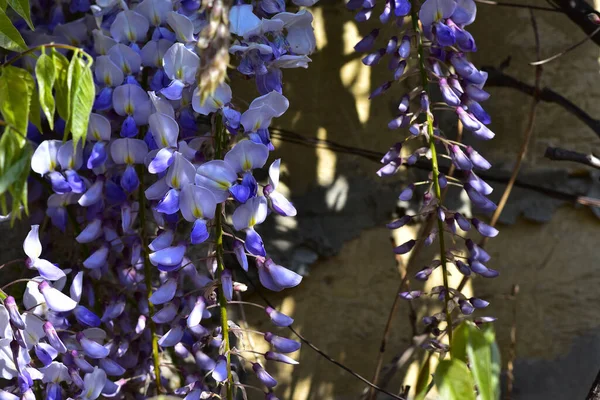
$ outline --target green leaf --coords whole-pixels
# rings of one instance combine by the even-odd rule
[[[39,96],[35,92],[31,98],[30,107],[30,111],[29,118],[31,123],[36,126],[40,133],[42,133],[41,112],[41,107],[39,101]]]
[[[55,68],[56,78],[54,86],[55,90],[55,94],[56,108],[60,117],[65,121],[67,121],[69,117],[70,103],[70,84],[68,81],[68,75],[69,61],[65,56],[59,53],[54,49],[52,49],[52,56]]]
[[[415,400],[420,400],[424,399],[427,393],[428,385],[431,379],[430,375],[431,367],[431,358],[429,354],[426,353],[424,362],[419,372],[415,388],[416,395]]]
[[[475,400],[475,394],[473,377],[467,366],[462,360],[455,359],[449,360],[442,360],[439,364],[434,375],[434,381],[441,399],[446,400]]]
[[[35,72],[39,89],[39,103],[48,121],[51,130],[54,130],[54,123],[55,103],[52,91],[56,80],[56,70],[53,57],[49,56],[44,53],[38,58],[35,68]]]
[[[9,18],[6,14],[4,10],[6,7],[4,9],[0,9],[0,47],[8,50],[20,52],[27,50],[27,46],[23,38],[19,32],[14,26]]]
[[[6,123],[10,125],[23,137],[22,140],[25,141],[24,135],[26,135],[29,116],[30,101],[34,90],[34,81],[30,73],[21,68],[14,67],[10,65],[2,68],[2,73],[0,76],[0,110]]]
[[[494,352],[495,338],[493,331],[487,331],[485,333],[469,322],[468,327],[469,328],[467,347],[467,353],[472,372],[480,395],[480,400],[497,400],[500,394],[499,387],[499,375],[500,371],[499,356],[497,349]],[[490,326],[485,329],[493,329]]]
[[[34,26],[31,19],[30,13],[30,9],[29,0],[7,0],[12,9],[26,21],[31,30],[34,30]]]
[[[84,142],[86,137],[89,119],[95,96],[95,89],[92,72],[90,66],[85,64],[83,60],[76,54],[72,60],[69,69],[71,77],[70,106],[71,106],[70,117],[67,124],[72,136],[74,147],[80,140]]]
[[[0,0],[0,10],[4,11],[5,12],[7,8],[7,0]]]
[[[453,336],[451,345],[450,350],[452,358],[458,359],[464,362],[467,362],[467,355],[466,350],[468,338],[469,330],[468,322],[462,322],[453,332]]]
[[[8,170],[4,172],[0,178],[0,195],[6,192],[12,184],[18,181],[20,177],[22,177],[24,170],[28,170],[29,168],[30,157],[31,155],[29,151],[24,151],[18,161],[11,166]],[[5,131],[4,134],[10,134],[9,132]]]

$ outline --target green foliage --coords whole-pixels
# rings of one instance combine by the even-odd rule
[[[428,391],[429,387],[431,367],[431,358],[430,354],[426,354],[424,362],[421,368],[417,380],[416,387],[416,395],[415,400],[420,400],[424,399]]]
[[[5,215],[9,210],[7,194],[10,194],[12,219],[20,217],[22,208],[27,212],[27,181],[33,149],[26,137],[29,121],[43,133],[46,127],[53,131],[55,111],[66,121],[65,135],[63,139],[67,140],[70,133],[75,146],[80,141],[85,141],[89,119],[95,95],[95,90],[91,68],[91,57],[78,48],[65,45],[46,45],[52,49],[50,55],[46,55],[45,46],[41,46],[27,50],[0,66],[0,112],[3,118],[0,124],[4,129],[0,138],[0,208]],[[27,54],[32,56],[37,49],[42,51],[36,63],[35,72],[37,85],[30,73],[24,69],[11,66],[11,62]],[[54,47],[68,48],[73,51],[71,61],[56,51]],[[19,7],[28,6],[28,1],[10,0],[8,2],[19,14]],[[0,9],[0,46],[3,47],[2,15],[11,23]],[[47,125],[42,121],[42,112],[45,117]]]
[[[434,381],[441,399],[448,400],[475,400],[474,382],[471,374],[466,364],[462,360],[456,359],[447,359],[441,361],[438,366],[434,375]]]
[[[3,67],[0,73],[0,111],[4,117],[4,121],[22,136],[21,141],[26,142],[25,138],[27,129],[29,114],[29,108],[32,94],[35,86],[33,78],[25,69],[9,66]]]
[[[0,141],[0,194],[0,203],[4,214],[7,210],[6,200],[4,194],[8,191],[12,198],[12,209],[14,218],[20,216],[20,204],[27,208],[27,178],[29,171],[29,161],[32,153],[27,141],[26,136],[30,105],[35,85],[32,77],[26,70],[8,65],[0,69],[0,112],[4,119],[4,131]]]
[[[73,140],[73,145],[76,146],[79,141],[85,141],[90,114],[92,110],[95,94],[95,88],[91,69],[85,65],[82,57],[77,55],[72,58],[68,71],[68,82],[70,83],[69,92],[69,116],[67,120],[65,136],[70,132]]]
[[[23,18],[31,29],[34,30],[33,24],[31,20],[29,0],[6,0],[10,6],[17,14]]]
[[[45,115],[51,130],[54,130],[54,123],[55,103],[52,91],[53,89],[56,78],[56,69],[54,63],[54,58],[43,53],[38,60],[35,67],[35,72],[38,85],[39,96],[38,97],[40,106]]]
[[[55,87],[56,95],[56,107],[59,115],[63,120],[68,121],[70,111],[70,80],[68,74],[69,64],[70,64],[67,58],[53,49],[52,52],[52,56],[56,73]]]
[[[15,51],[23,51],[27,49],[25,42],[21,35],[18,31],[14,26],[5,12],[4,8],[0,8],[0,47],[8,50]]]
[[[456,397],[457,389],[453,385],[463,385],[465,380],[470,380],[472,396],[475,392],[474,388],[476,386],[479,400],[497,400],[500,396],[500,360],[498,347],[495,341],[495,336],[492,325],[487,325],[480,329],[471,322],[466,321],[454,330],[451,346],[451,356],[452,362],[462,366],[450,366],[448,360],[444,360],[438,367],[434,376],[434,381],[438,387],[438,391],[444,400],[460,400],[474,397]],[[444,376],[451,369],[461,369],[464,365],[463,374],[468,377],[453,383],[454,378]],[[443,393],[440,384],[445,380],[446,387]]]
[[[497,400],[500,396],[500,362],[499,351],[495,340],[495,336],[492,325],[486,326],[484,330],[480,330],[470,323],[467,346],[466,348],[468,357],[470,361],[470,365],[479,393],[481,400]]]

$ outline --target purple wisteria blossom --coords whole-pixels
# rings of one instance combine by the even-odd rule
[[[233,321],[221,317],[234,296],[247,290],[245,272],[254,269],[265,288],[277,291],[297,286],[303,277],[269,258],[259,231],[271,210],[283,216],[294,216],[298,211],[278,190],[280,159],[268,163],[273,148],[268,127],[291,106],[283,93],[283,69],[307,68],[316,45],[310,11],[296,7],[311,5],[316,1],[296,1],[289,11],[283,1],[208,5],[194,0],[145,0],[138,2],[107,0],[73,0],[47,4],[33,0],[35,32],[23,27],[28,45],[52,42],[78,46],[90,55],[96,93],[84,141],[59,140],[71,122],[62,118],[61,106],[48,135],[40,136],[36,127],[30,127],[36,144],[30,167],[36,174],[48,221],[33,225],[24,242],[25,266],[30,274],[23,293],[0,293],[0,377],[8,381],[0,393],[0,398],[33,398],[40,389],[48,399],[144,398],[163,392],[192,399],[217,397],[232,399],[238,388],[231,372],[247,361],[237,350],[242,343],[233,344]],[[212,29],[230,31],[231,39],[216,54],[230,54],[236,71],[255,81],[255,98],[239,98],[232,78],[222,83],[211,93],[204,93],[197,76],[205,61],[198,49],[199,39]],[[262,361],[249,364],[270,399],[277,383],[264,368],[267,359],[296,364],[288,355],[301,347],[293,340],[265,333],[265,339],[275,350],[264,354]],[[52,251],[43,249],[57,229],[75,245],[70,258],[52,263]],[[165,364],[172,362],[181,366],[181,388],[165,379]],[[289,326],[293,319],[269,307],[265,316],[276,326]],[[224,12],[228,27],[210,18],[216,12]],[[36,59],[24,57],[22,62],[34,71]],[[256,171],[268,169],[269,181],[259,179]]]

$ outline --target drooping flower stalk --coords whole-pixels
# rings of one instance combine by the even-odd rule
[[[228,302],[222,284],[222,276],[225,269],[223,258],[224,253],[222,220],[223,216],[223,203],[219,203],[216,208],[214,221],[215,225],[215,254],[217,266],[217,281],[221,282],[221,286],[218,290],[218,300],[220,313],[221,329],[223,340],[223,351],[226,358],[227,378],[226,384],[227,400],[233,400],[233,380],[231,370],[231,354],[227,305]],[[214,115],[214,126],[215,160],[222,159],[223,148],[227,145],[226,129],[223,123],[221,115]]]
[[[146,288],[146,294],[148,301],[149,315],[155,315],[155,306],[150,299],[153,293],[152,278],[153,267],[149,259],[149,252],[146,228],[146,199],[144,191],[144,185],[140,185],[138,192],[138,198],[140,210],[139,223],[140,221],[140,236],[143,255],[144,277]],[[158,344],[158,339],[155,322],[151,317],[148,322],[150,331],[152,356],[154,368],[155,382],[158,394],[164,392],[161,380],[160,365],[160,354]],[[139,176],[143,176],[143,169],[139,168],[140,172]]]
[[[448,279],[447,260],[444,233],[444,223],[441,218],[436,218],[437,222],[441,265],[443,277],[444,293],[444,311],[446,315],[448,330],[447,328],[449,342],[452,343],[452,332],[453,328],[451,311],[449,310],[450,294]],[[416,0],[411,0],[411,17],[412,25],[417,43],[417,55],[422,88],[429,98],[429,82],[427,72],[425,65],[425,50],[423,44],[422,32],[420,28]],[[438,207],[442,207],[442,193],[439,181],[440,176],[436,146],[436,139],[434,134],[433,121],[433,116],[428,108],[425,122],[431,154],[432,180],[433,182],[434,194],[438,202]]]

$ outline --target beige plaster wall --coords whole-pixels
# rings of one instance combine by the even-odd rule
[[[498,317],[497,332],[504,359],[507,355],[513,303],[505,298],[514,282],[520,285],[517,320],[518,339],[517,354],[524,359],[552,359],[568,352],[574,338],[600,327],[596,304],[600,302],[597,242],[600,223],[588,209],[565,206],[557,211],[549,224],[539,224],[521,220],[515,225],[501,227],[501,234],[488,245],[494,267],[502,273],[496,280],[477,279],[470,290],[493,301],[488,313]],[[293,314],[298,329],[319,347],[357,372],[371,378],[384,325],[399,282],[398,266],[391,251],[390,234],[383,226],[363,232],[359,238],[346,243],[337,256],[321,260],[314,265],[300,287],[278,296],[270,296],[283,311]],[[314,11],[319,50],[309,70],[284,71],[285,91],[293,105],[285,119],[278,121],[280,126],[308,136],[334,140],[348,145],[383,151],[401,135],[400,131],[390,132],[386,126],[391,116],[390,105],[407,89],[398,84],[387,94],[370,103],[367,99],[371,89],[388,79],[386,67],[370,69],[363,66],[351,49],[361,35],[368,33],[375,25],[355,23],[340,1],[321,1]],[[513,61],[506,72],[528,83],[533,83],[534,69],[526,64],[534,58],[533,35],[528,11],[480,5],[477,22],[470,28],[481,50],[472,58],[477,65],[498,65],[510,55]],[[314,183],[337,190],[345,177],[356,174],[375,179],[376,163],[353,156],[336,154],[326,149],[315,150],[283,142],[277,144],[277,153],[285,162],[287,174],[283,179],[294,195],[305,193]],[[356,399],[365,386],[304,346],[298,355],[301,365],[294,367],[279,367],[277,377],[283,385],[278,391],[283,399],[303,400]],[[600,86],[598,82],[600,49],[592,43],[588,43],[544,68],[543,83],[570,99],[592,115],[599,115]],[[557,105],[540,104],[534,140],[526,159],[526,169],[552,167],[582,169],[575,165],[554,165],[541,157],[546,146],[560,144],[579,151],[599,151],[600,141],[592,131]],[[530,98],[509,89],[489,88],[493,98],[485,104],[493,118],[492,129],[497,133],[496,140],[482,145],[482,154],[510,169],[525,126]],[[583,33],[562,14],[536,12],[544,56],[552,55],[584,37]],[[399,354],[409,345],[411,336],[405,304],[401,304],[393,326],[385,362]],[[260,315],[249,309],[248,319],[258,328],[270,329]],[[416,227],[401,230],[399,240],[413,237]],[[401,382],[401,375],[389,386],[397,390]],[[423,253],[422,260],[425,264],[434,254]],[[544,0],[531,0],[530,4],[547,5]],[[424,315],[427,305],[422,303],[419,315]]]

